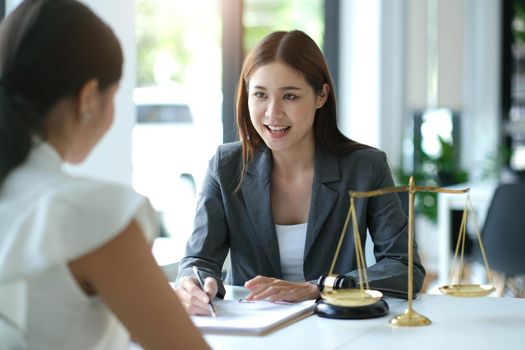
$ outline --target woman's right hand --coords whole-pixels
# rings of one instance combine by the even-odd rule
[[[184,277],[175,289],[177,295],[187,312],[191,315],[211,315],[209,310],[208,303],[217,294],[218,288],[217,281],[211,277],[207,277],[204,282],[204,292],[200,287],[198,281],[192,277]]]

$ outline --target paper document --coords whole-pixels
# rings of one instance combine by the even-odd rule
[[[315,300],[310,300],[298,303],[274,303],[266,300],[253,302],[240,301],[236,300],[212,300],[217,314],[216,318],[208,316],[192,316],[192,321],[202,332],[207,333],[247,334],[256,335],[264,334],[277,327],[301,318],[312,313],[315,305]]]

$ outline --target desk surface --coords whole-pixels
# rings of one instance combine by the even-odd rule
[[[471,299],[455,298],[439,295],[419,295],[413,304],[414,310],[430,319],[433,324],[422,327],[394,327],[389,324],[390,318],[403,312],[406,307],[406,301],[395,299],[387,299],[390,307],[390,313],[382,318],[366,320],[338,320],[326,319],[313,315],[265,336],[247,336],[205,335],[206,340],[213,349],[306,349],[326,350],[337,349],[359,349],[382,348],[386,345],[391,349],[441,349],[459,349],[462,345],[474,349],[525,349],[525,299],[484,297]],[[237,287],[229,287],[226,298],[236,298],[244,292]]]

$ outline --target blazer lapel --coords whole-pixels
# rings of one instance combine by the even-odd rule
[[[304,259],[306,258],[330,213],[331,213],[336,202],[339,196],[338,192],[330,188],[327,184],[331,182],[340,181],[341,177],[338,158],[317,146],[315,152],[314,176],[312,188],[312,195],[310,209],[308,219],[307,235],[305,244]]]
[[[271,206],[271,177],[272,161],[271,152],[265,148],[248,164],[247,172],[242,184],[241,189],[248,214],[252,223],[254,231],[248,232],[259,241],[277,276],[281,276],[281,272],[280,259],[277,239]]]

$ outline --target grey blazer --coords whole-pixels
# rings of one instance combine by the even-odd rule
[[[249,164],[240,191],[235,191],[239,181],[241,170],[241,142],[220,145],[210,163],[197,206],[193,232],[187,244],[185,256],[179,267],[179,278],[192,275],[191,267],[196,264],[206,275],[214,277],[219,281],[219,297],[225,293],[221,277],[222,266],[229,250],[231,254],[231,267],[226,277],[226,284],[242,285],[248,280],[258,275],[282,278],[279,250],[271,206],[271,184],[272,152],[264,146]],[[314,175],[304,254],[304,280],[316,280],[320,276],[328,273],[350,204],[348,190],[368,191],[394,185],[385,154],[374,148],[361,149],[339,157],[332,155],[317,144],[315,152]],[[376,197],[355,200],[361,240],[364,245],[368,228],[374,244],[374,253],[377,263],[366,270],[371,287],[406,292],[408,281],[407,273],[408,249],[407,219],[402,209],[396,193]],[[358,278],[353,235],[351,225],[344,239],[334,272]],[[425,273],[416,252],[414,258],[414,292],[420,291]]]

